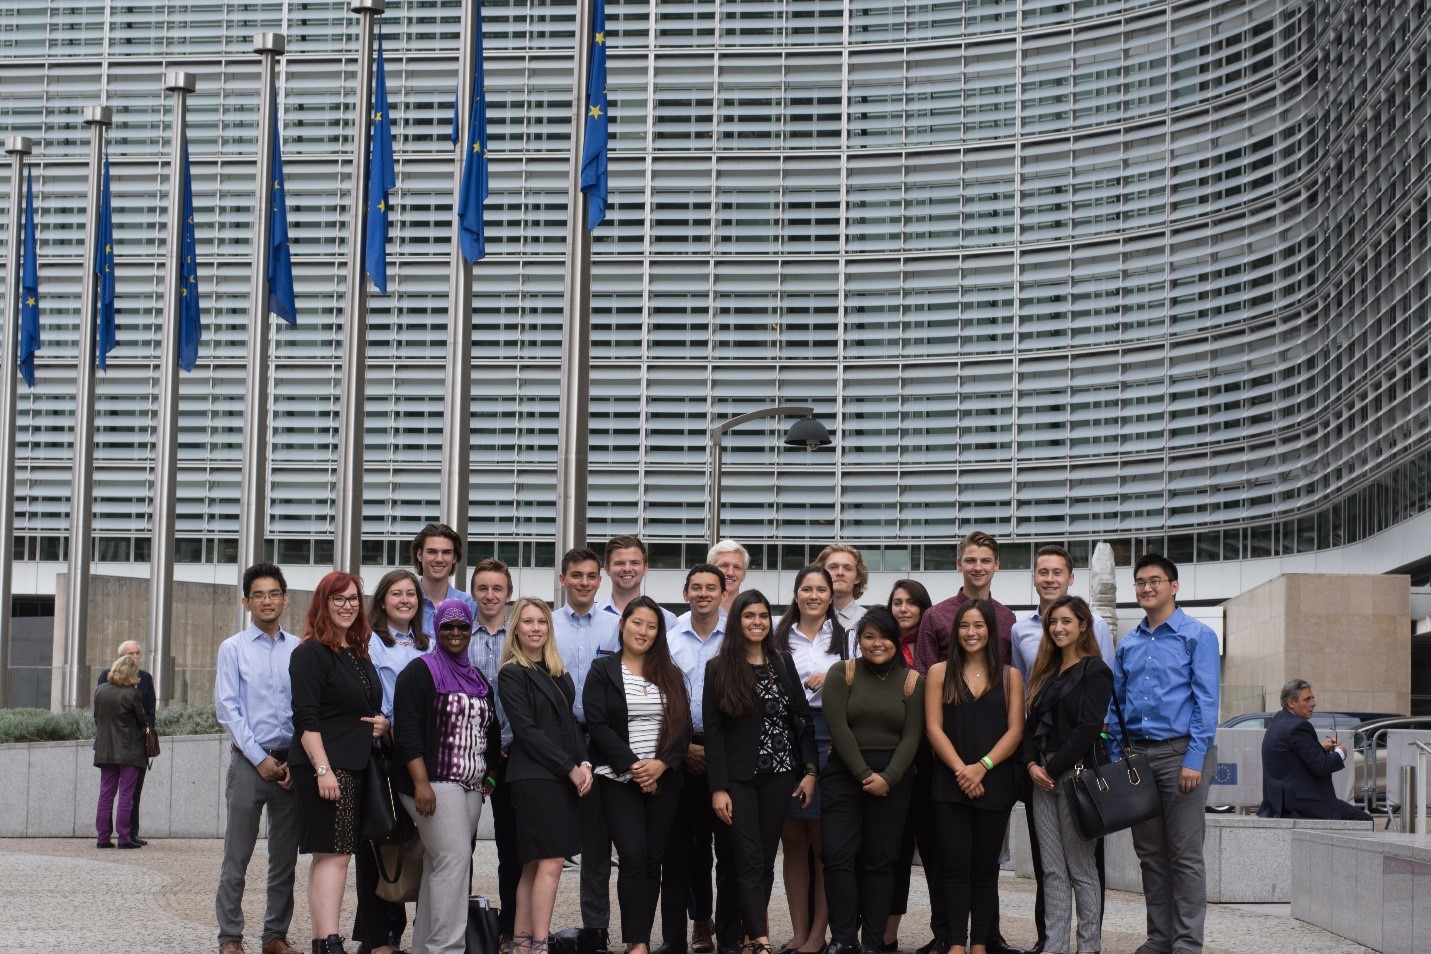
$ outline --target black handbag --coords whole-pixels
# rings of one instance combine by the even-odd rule
[[[359,832],[362,838],[380,844],[394,845],[406,842],[415,830],[415,825],[406,810],[399,804],[391,783],[387,754],[379,747],[375,747],[371,753],[363,778]]]
[[[464,948],[465,954],[499,954],[500,933],[499,922],[499,913],[485,897],[474,895],[469,897],[469,905]]]
[[[1113,701],[1118,720],[1124,757],[1103,765],[1099,764],[1095,745],[1086,759],[1061,779],[1062,794],[1068,801],[1070,812],[1081,837],[1087,842],[1123,830],[1159,815],[1162,809],[1156,781],[1145,755],[1135,752],[1131,747],[1121,707],[1115,694]]]

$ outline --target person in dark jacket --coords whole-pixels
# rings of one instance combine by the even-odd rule
[[[512,733],[506,776],[515,810],[516,832],[515,846],[523,869],[518,886],[512,953],[545,952],[564,858],[580,850],[579,798],[589,793],[594,779],[574,713],[575,687],[571,674],[565,669],[555,643],[551,611],[543,601],[524,596],[513,606],[498,675],[498,693]]]
[[[371,632],[363,607],[360,577],[336,570],[322,578],[315,589],[305,621],[303,639],[289,659],[294,731],[300,744],[291,746],[288,763],[300,814],[299,852],[312,855],[308,891],[315,954],[344,954],[338,925],[349,860],[356,846],[361,808],[361,783],[375,741],[387,731],[391,722],[381,713],[382,693],[380,678],[367,653]]]
[[[1258,816],[1321,819],[1371,820],[1368,813],[1336,797],[1330,777],[1346,765],[1347,750],[1334,739],[1319,740],[1309,720],[1317,705],[1311,685],[1306,680],[1296,679],[1284,684],[1280,696],[1282,707],[1269,724],[1262,745],[1264,799],[1258,809]]]
[[[1102,660],[1095,635],[1093,616],[1087,604],[1077,596],[1065,596],[1053,601],[1042,615],[1043,634],[1030,675],[1028,711],[1022,757],[1033,787],[1032,806],[1039,844],[1045,901],[1040,936],[1046,938],[1043,950],[1049,954],[1067,954],[1072,901],[1077,901],[1077,951],[1086,953],[1101,950],[1102,895],[1095,857],[1095,843],[1082,840],[1059,784],[1081,762],[1088,759],[1102,729],[1113,688],[1111,668]]]
[[[465,943],[472,848],[485,796],[491,789],[486,757],[500,748],[500,733],[496,720],[495,693],[468,656],[473,620],[471,611],[462,600],[448,599],[435,609],[436,649],[412,662],[399,674],[393,698],[397,761],[406,769],[395,774],[394,785],[420,833],[425,851],[421,887],[414,926],[415,947],[429,954],[463,954]]]
[[[739,926],[742,922],[754,954],[769,954],[768,911],[779,838],[792,800],[802,808],[812,802],[817,772],[815,734],[808,702],[793,657],[773,635],[769,601],[756,589],[741,593],[731,605],[725,639],[717,656],[708,663],[703,693],[707,767],[713,808],[718,822],[726,827],[735,864],[721,867],[717,897],[739,898],[740,918],[717,918],[719,950],[734,951],[740,943]]]
[[[626,954],[647,954],[659,893],[662,861],[684,782],[683,762],[691,733],[690,709],[684,675],[671,656],[661,606],[647,596],[637,596],[628,603],[620,618],[618,651],[593,660],[583,691],[583,704],[604,815],[621,862],[617,888]]]
[[[131,821],[133,793],[140,766],[146,761],[144,734],[148,725],[138,689],[139,669],[137,658],[122,654],[109,669],[106,683],[96,689],[93,707],[96,729],[93,764],[101,770],[101,782],[96,815],[97,848],[111,848],[115,846],[112,836],[117,831],[119,848],[130,849],[142,847],[132,838]]]
[[[121,644],[118,651],[122,655],[131,656],[140,664],[138,690],[145,714],[147,729],[153,729],[156,724],[156,713],[157,701],[152,674],[142,669],[142,649],[138,642],[130,640]],[[142,847],[148,843],[140,834],[140,804],[147,771],[148,758],[139,767],[133,794],[130,823],[131,841]],[[100,674],[96,685],[102,686],[108,681],[109,669],[105,668]]]

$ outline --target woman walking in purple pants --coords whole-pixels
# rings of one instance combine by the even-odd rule
[[[94,700],[94,716],[96,727],[94,764],[102,771],[96,818],[97,848],[115,848],[112,835],[117,827],[118,847],[125,849],[140,848],[130,828],[133,796],[140,769],[146,760],[145,737],[147,724],[138,689],[140,665],[134,656],[122,655],[110,668],[107,681],[97,688]]]

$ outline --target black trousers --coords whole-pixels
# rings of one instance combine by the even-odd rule
[[[617,892],[621,918],[622,941],[627,944],[649,944],[661,883],[661,871],[667,842],[684,782],[684,772],[664,772],[658,792],[651,795],[644,794],[634,782],[618,782],[602,777],[597,778],[608,829],[621,861],[617,881]]]
[[[868,794],[838,756],[832,755],[820,775],[821,839],[826,894],[832,941],[848,946],[858,946],[861,927],[866,943],[881,946],[894,895],[896,864],[911,797],[910,778],[903,778],[884,798]],[[877,772],[888,766],[892,751],[862,751],[868,767]]]
[[[943,878],[950,925],[946,940],[952,945],[985,944],[992,940],[997,929],[999,861],[1010,812],[981,810],[960,802],[936,802],[936,818],[943,863]]]
[[[711,807],[708,778],[704,772],[695,776],[687,772],[667,844],[661,887],[662,932],[665,943],[673,952],[687,948],[687,916],[692,921],[709,920],[713,916],[711,876],[713,862],[712,851],[714,816]]]
[[[505,780],[508,759],[500,757],[487,767],[495,783],[494,789],[487,802],[492,813],[495,845],[498,857],[499,915],[499,932],[509,934],[514,932],[517,888],[522,870],[515,843],[516,837],[515,809],[511,792]]]
[[[782,829],[801,774],[792,772],[757,775],[747,782],[730,781],[727,791],[732,803],[732,823],[725,827],[717,820],[716,825],[725,828],[732,860],[730,882],[723,878],[718,886],[716,927],[719,945],[726,949],[740,946],[742,926],[745,934],[752,938],[768,936],[768,909],[773,883],[774,866]],[[723,901],[732,895],[739,903],[739,917],[722,917]],[[721,838],[717,835],[717,849],[719,853]]]
[[[354,849],[356,893],[356,909],[351,936],[359,945],[360,954],[382,946],[398,947],[408,924],[405,904],[383,900],[375,895],[380,875],[371,844],[360,838]]]
[[[140,831],[139,823],[140,811],[140,802],[148,765],[147,761],[140,765],[134,788],[130,823],[131,839],[138,839]]]
[[[911,798],[894,873],[895,877],[894,898],[890,915],[907,914],[909,891],[914,851],[918,847],[930,902],[931,913],[930,928],[934,938],[947,937],[948,923],[940,864],[940,856],[931,791],[932,763],[927,743],[922,741],[920,752],[916,757],[914,774],[908,779],[911,786]]]

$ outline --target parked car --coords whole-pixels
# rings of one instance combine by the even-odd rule
[[[1359,724],[1380,719],[1401,717],[1388,713],[1337,712],[1314,711],[1310,720],[1315,730],[1340,731],[1351,729]],[[1277,713],[1273,712],[1243,714],[1231,717],[1220,724],[1220,728],[1265,729]]]
[[[1373,719],[1361,722],[1352,727],[1355,777],[1353,800],[1361,803],[1366,810],[1374,814],[1387,813],[1387,772],[1386,731],[1396,729],[1431,730],[1431,716],[1393,716]]]

